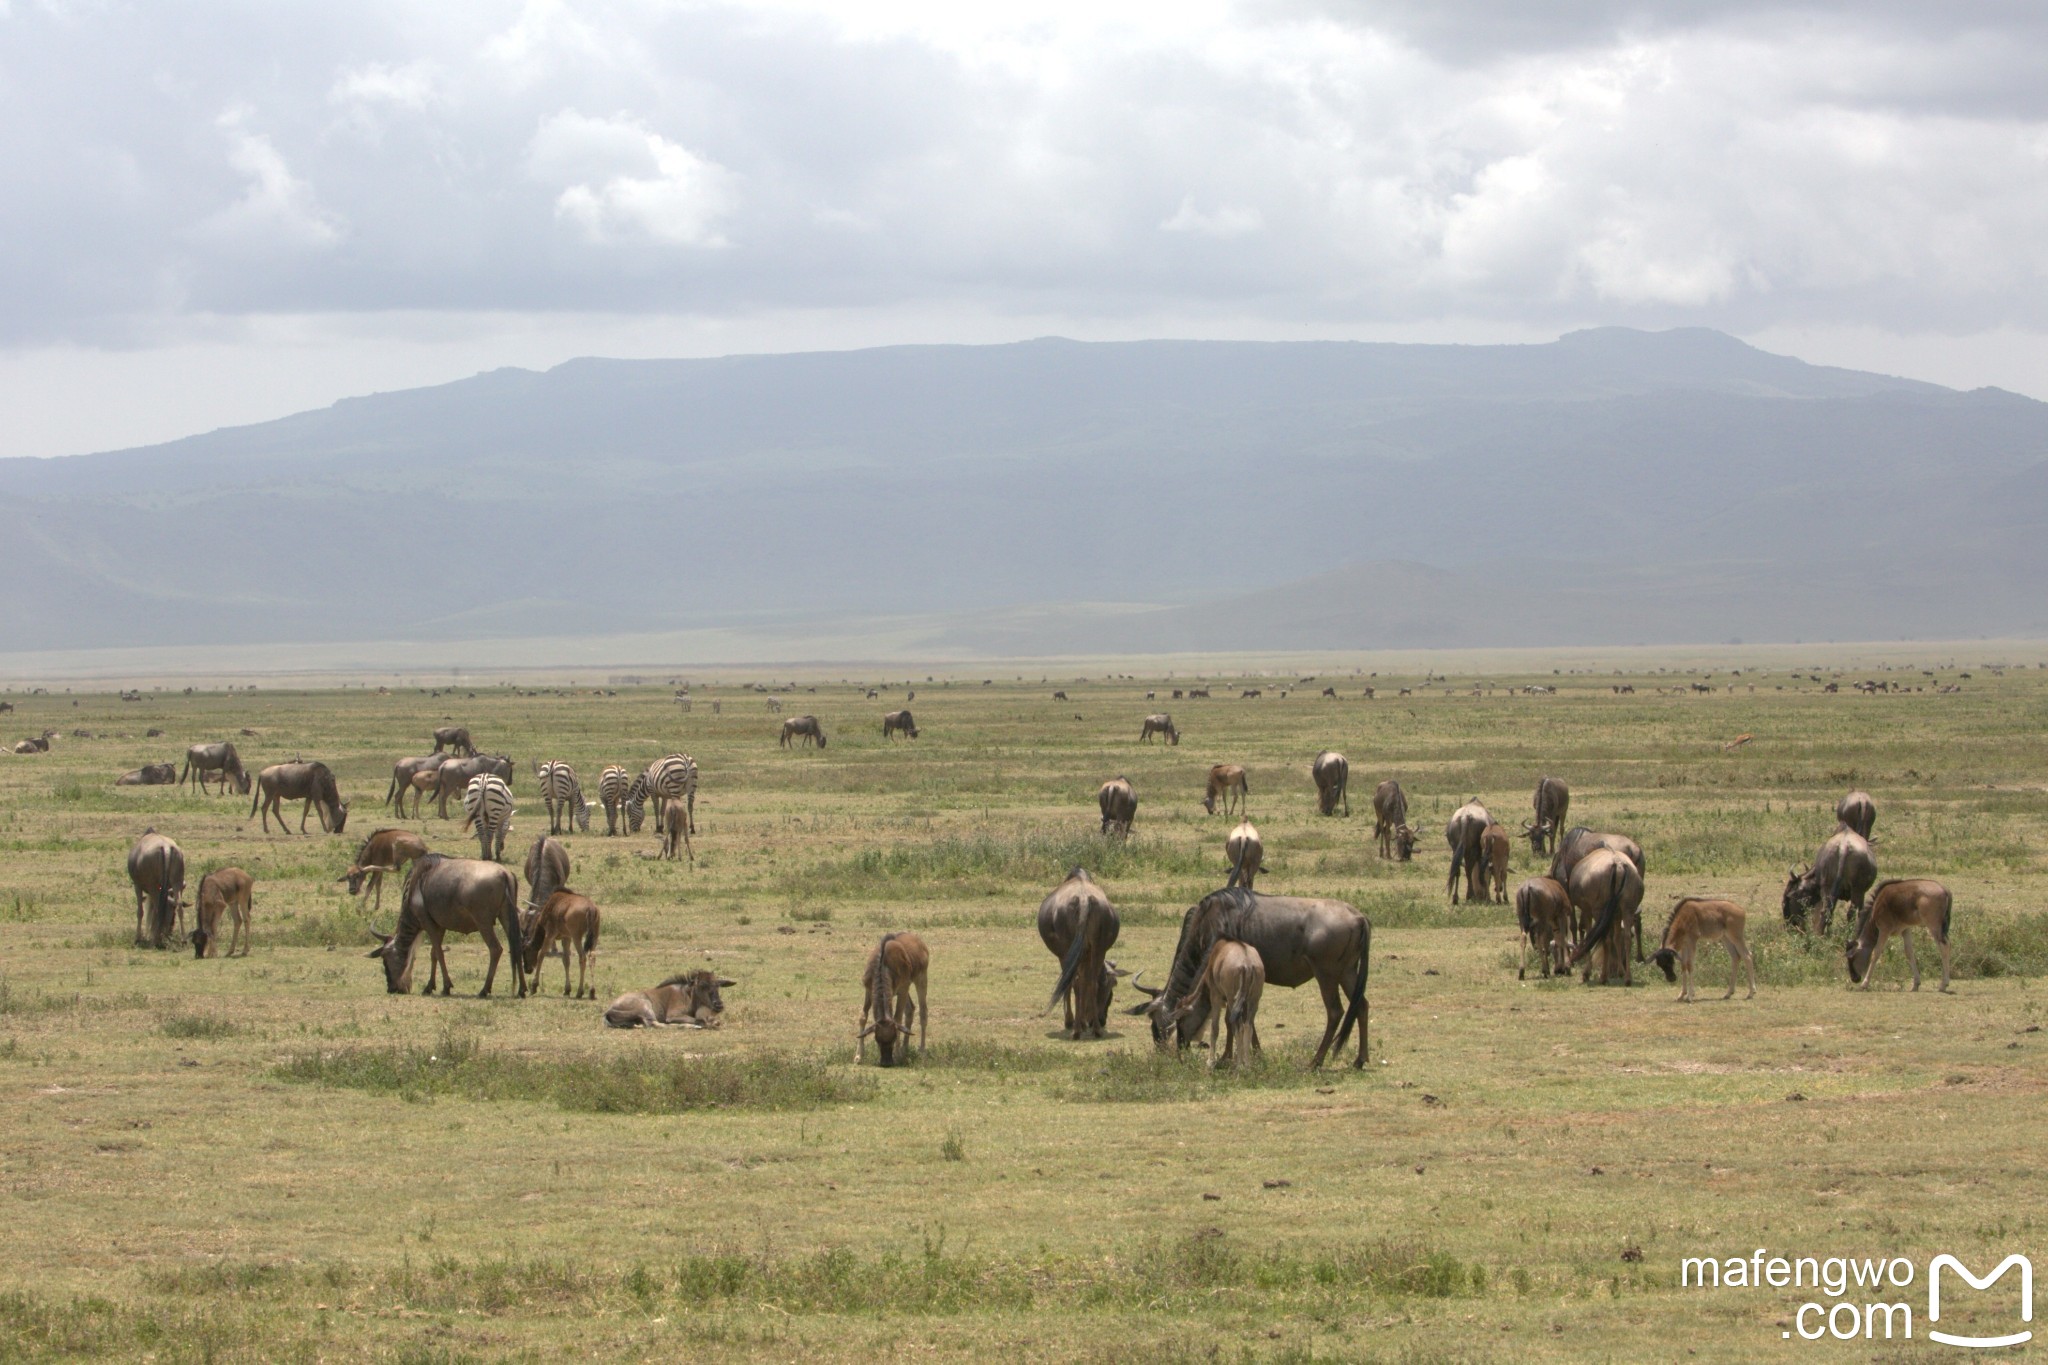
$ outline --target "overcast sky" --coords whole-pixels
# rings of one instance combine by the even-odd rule
[[[1537,341],[1585,324],[1711,325],[1805,358],[2048,396],[2048,6],[2029,0],[1671,0],[1299,0],[962,4],[955,0],[763,0],[759,3],[248,3],[0,0],[0,455],[66,453],[155,440],[510,364],[540,367],[580,354],[679,355],[1063,335]]]

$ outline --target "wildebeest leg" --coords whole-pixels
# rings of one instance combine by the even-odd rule
[[[1318,1069],[1323,1063],[1339,1028],[1343,1012],[1341,992],[1336,978],[1319,973],[1317,979],[1326,1012],[1326,1028],[1311,1063],[1311,1069]],[[1363,1046],[1363,1034],[1361,1034],[1361,1046]]]

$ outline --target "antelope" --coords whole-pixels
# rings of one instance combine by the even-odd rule
[[[1755,998],[1755,976],[1753,956],[1745,941],[1746,910],[1727,900],[1687,897],[1678,900],[1665,929],[1660,949],[1649,958],[1664,973],[1668,982],[1682,982],[1680,1001],[1688,1004],[1696,1000],[1694,966],[1697,947],[1720,942],[1726,945],[1730,960],[1730,981],[1723,999],[1733,998],[1739,968],[1747,968],[1749,990],[1746,999]]]
[[[1248,785],[1246,771],[1240,764],[1216,764],[1209,769],[1204,804],[1205,810],[1212,814],[1216,813],[1216,802],[1219,795],[1223,796],[1224,806],[1223,812],[1227,817],[1235,804],[1238,814],[1243,815],[1248,797]]]
[[[384,874],[400,872],[408,863],[425,855],[427,850],[424,840],[413,832],[397,829],[381,829],[372,833],[358,851],[350,866],[337,881],[348,883],[350,896],[360,896],[367,881],[373,893],[373,914],[381,912],[381,886]]]
[[[928,1013],[926,992],[929,952],[919,936],[908,931],[885,934],[870,955],[861,977],[864,995],[859,1031],[856,1040],[856,1066],[863,1060],[865,1038],[874,1036],[881,1066],[894,1067],[899,1038],[907,1049],[909,1031],[914,1021],[918,1028],[918,1053],[923,1054]],[[913,987],[918,998],[915,1007],[910,999]]]
[[[720,990],[738,984],[735,980],[718,977],[709,969],[699,969],[666,979],[651,990],[624,994],[608,1006],[603,1016],[608,1027],[619,1028],[677,1026],[709,1029],[720,1027],[724,1007]]]
[[[1348,818],[1350,814],[1348,802],[1348,762],[1343,754],[1326,750],[1317,755],[1312,764],[1312,777],[1317,788],[1319,813],[1325,817],[1336,815],[1341,801],[1343,815]]]
[[[1487,877],[1491,884],[1493,902],[1500,904],[1508,904],[1507,885],[1512,840],[1505,828],[1497,823],[1489,823],[1482,831],[1481,842]]]
[[[1390,859],[1396,830],[1406,828],[1406,798],[1400,784],[1391,778],[1379,783],[1374,793],[1375,835],[1378,842],[1380,857]],[[1408,853],[1404,850],[1400,861],[1408,861]],[[1412,850],[1412,839],[1408,847]]]
[[[1940,991],[1950,991],[1952,896],[1944,886],[1930,879],[1893,879],[1878,884],[1871,896],[1870,907],[1847,951],[1847,966],[1851,982],[1869,990],[1874,967],[1892,936],[1902,938],[1915,992],[1920,988],[1920,974],[1915,956],[1911,931],[1916,927],[1926,930],[1940,949],[1942,973]]]
[[[1098,803],[1101,813],[1101,833],[1107,835],[1114,833],[1121,838],[1128,839],[1138,804],[1133,788],[1126,778],[1120,775],[1101,786],[1098,791]]]
[[[127,859],[127,869],[136,897],[136,945],[143,947],[163,948],[167,946],[182,914],[185,868],[183,852],[175,842],[150,828],[132,846]],[[144,919],[145,901],[149,906],[148,932],[145,936]]]
[[[1237,940],[1219,939],[1211,946],[1196,987],[1166,1022],[1175,1028],[1200,1005],[1208,1020],[1209,1070],[1213,1071],[1226,1054],[1233,1067],[1240,1066],[1260,1047],[1254,1021],[1265,983],[1264,965],[1256,949]],[[1224,1046],[1220,1053],[1216,1046],[1219,1023],[1226,1026]]]
[[[1237,883],[1250,890],[1263,866],[1263,844],[1257,829],[1247,820],[1241,820],[1226,839],[1226,854],[1230,873]]]
[[[573,945],[578,957],[576,985],[573,998],[595,997],[595,985],[586,985],[589,960],[597,954],[601,913],[589,898],[565,888],[552,892],[536,913],[523,944],[523,968],[537,994],[540,988],[540,967],[547,953],[559,944],[564,974],[564,996],[571,996],[568,955]]]
[[[1141,729],[1141,742],[1149,743],[1154,734],[1163,735],[1170,746],[1177,746],[1179,739],[1178,731],[1170,715],[1165,712],[1144,717]]]
[[[1546,876],[1526,879],[1517,890],[1515,898],[1517,917],[1523,940],[1521,964],[1517,979],[1525,979],[1530,949],[1535,948],[1542,960],[1542,975],[1547,978],[1568,973],[1566,960],[1570,951],[1573,922],[1572,904],[1567,888]]]
[[[216,956],[218,923],[223,910],[231,914],[231,940],[226,957],[247,956],[250,946],[253,879],[241,868],[229,867],[206,874],[199,883],[195,909],[195,925],[191,938],[195,959]]]

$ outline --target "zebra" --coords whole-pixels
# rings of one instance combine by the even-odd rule
[[[588,832],[590,819],[589,805],[583,796],[577,776],[572,766],[565,762],[556,761],[536,764],[536,772],[542,797],[548,809],[551,835],[563,833],[563,825],[572,819],[580,832]]]
[[[480,858],[492,861],[501,861],[506,837],[512,826],[512,817],[516,809],[509,785],[497,774],[485,773],[471,779],[461,800],[466,814],[462,829],[466,833],[474,824],[480,844]]]
[[[617,765],[609,765],[603,769],[599,782],[600,798],[605,811],[607,824],[606,835],[611,836],[618,834],[618,823],[621,810],[626,804],[628,791],[632,783],[632,777],[625,768]]]
[[[654,762],[634,781],[627,795],[627,808],[631,830],[638,831],[645,802],[651,797],[654,801],[657,832],[666,832],[665,818],[671,804],[678,804],[683,813],[685,833],[694,833],[694,804],[698,772],[694,759],[687,754],[675,753]]]

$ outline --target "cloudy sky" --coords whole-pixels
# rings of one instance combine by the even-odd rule
[[[0,455],[58,454],[155,440],[510,364],[541,367],[578,354],[681,355],[1065,335],[1536,341],[1587,324],[1711,325],[1809,359],[2048,395],[2048,7],[2031,0],[1643,0],[1172,0],[1019,0],[999,8],[938,0],[280,3],[0,0]]]

